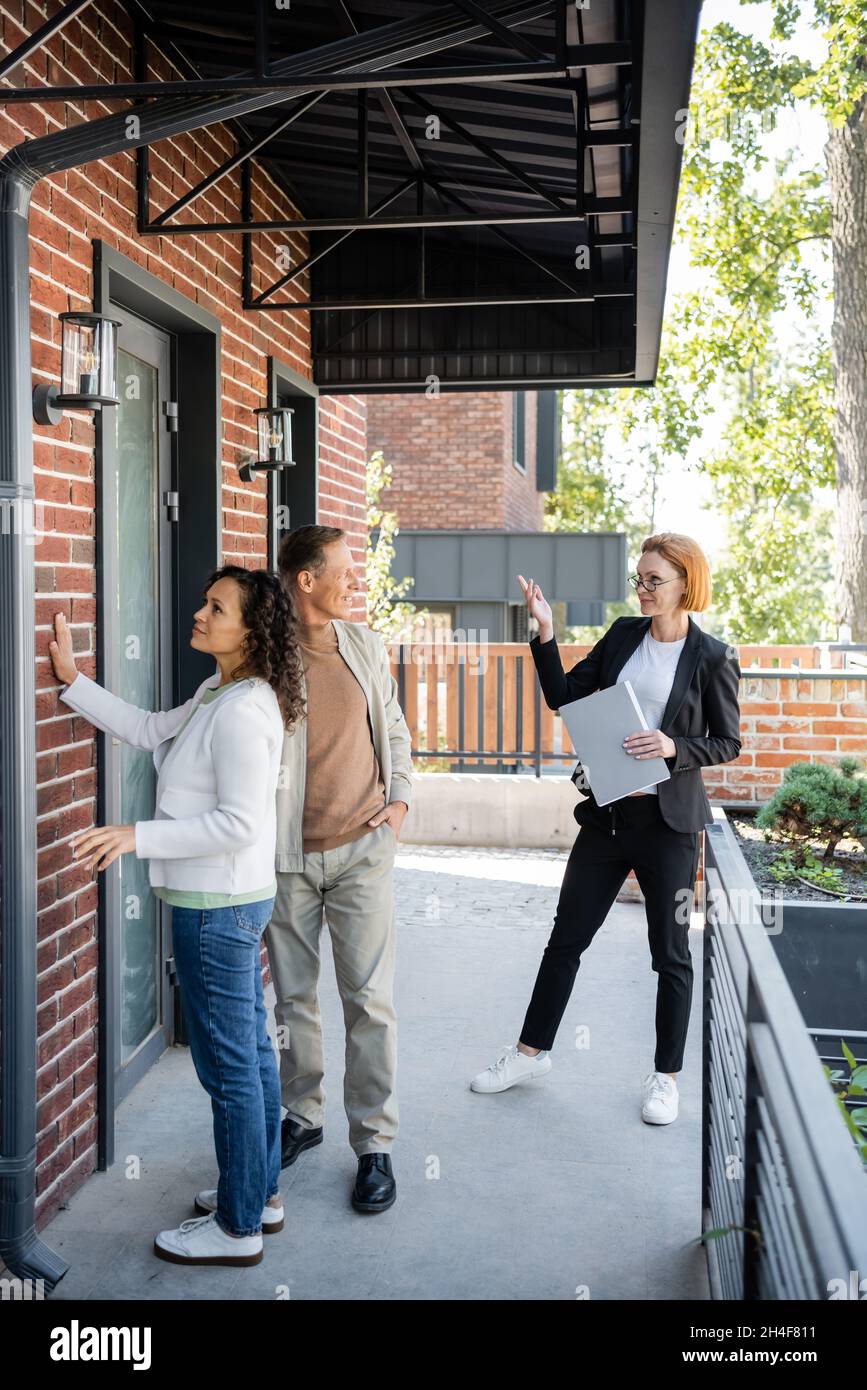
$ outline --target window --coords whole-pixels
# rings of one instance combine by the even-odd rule
[[[513,459],[514,465],[521,473],[526,473],[526,393],[522,390],[512,392],[513,402]]]
[[[529,642],[529,614],[525,603],[509,605],[510,612],[509,633],[508,641],[515,642]]]

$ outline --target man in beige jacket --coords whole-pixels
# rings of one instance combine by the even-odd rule
[[[411,737],[399,705],[386,644],[371,628],[348,619],[360,588],[352,555],[340,528],[310,525],[288,532],[280,546],[277,566],[297,612],[307,713],[284,741],[282,773],[277,795],[277,890],[272,919],[265,933],[275,990],[282,1101],[287,1113],[282,1122],[282,1167],[290,1166],[302,1150],[321,1142],[325,1100],[322,1039],[317,992],[323,907],[329,928],[346,1029],[344,1103],[358,1169],[352,1200],[357,1211],[376,1212],[388,1209],[397,1195],[390,1154],[399,1116],[395,1092],[396,1022],[393,1000],[395,929],[392,873],[397,839],[411,799]]]

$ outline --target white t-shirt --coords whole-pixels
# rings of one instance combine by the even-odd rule
[[[670,694],[679,658],[687,636],[672,642],[661,642],[653,638],[648,628],[642,641],[629,658],[617,676],[616,684],[629,679],[647,722],[649,730],[658,729]],[[658,794],[658,784],[653,784],[642,789],[646,793]]]

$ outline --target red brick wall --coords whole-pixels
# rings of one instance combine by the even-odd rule
[[[515,468],[513,461],[512,395],[508,392],[444,393],[439,396],[415,395],[374,395],[368,398],[368,445],[370,452],[381,448],[386,462],[392,465],[392,486],[382,491],[383,506],[396,513],[402,529],[483,528],[518,530],[542,530],[544,495],[535,490],[536,393],[526,393],[526,475]]]
[[[705,769],[703,775],[709,797],[720,800],[765,801],[779,786],[787,766],[797,762],[835,762],[843,754],[867,755],[867,674],[838,673],[808,677],[787,671],[757,674],[742,668],[740,695],[742,751],[737,761]]]
[[[787,766],[799,762],[826,762],[834,765],[844,753],[867,758],[867,674],[838,669],[839,653],[831,653],[831,661],[818,646],[735,644],[741,669],[739,692],[742,750],[737,760],[704,768],[701,773],[711,801],[765,802],[781,784]],[[560,645],[565,670],[589,652],[589,645]]]
[[[58,427],[34,426],[36,493],[46,534],[34,548],[36,571],[38,870],[38,1089],[37,1212],[41,1226],[96,1165],[96,882],[71,859],[70,835],[94,823],[96,785],[95,744],[91,726],[59,702],[47,652],[52,614],[62,610],[70,621],[80,668],[95,676],[96,618],[94,441],[91,417],[68,415]],[[238,477],[237,462],[256,443],[253,409],[266,399],[266,356],[275,354],[304,375],[310,376],[309,315],[241,313],[241,244],[239,236],[137,238],[133,152],[125,152],[44,181],[34,191],[31,224],[31,285],[34,382],[59,382],[60,311],[92,307],[92,240],[102,239],[220,319],[222,325],[223,559],[258,566],[267,557],[265,480],[247,486]],[[119,5],[91,5],[6,80],[14,85],[132,80],[130,22]],[[365,405],[360,398],[323,398],[320,403],[321,521],[345,527],[359,563],[364,551]],[[154,146],[151,155],[152,211],[162,208],[236,149],[229,128],[216,126]],[[108,113],[106,102],[13,106],[0,112],[0,148]],[[10,0],[2,9],[2,51],[13,48],[44,21],[47,7]],[[236,215],[240,176],[235,172],[194,202],[187,214],[197,221]],[[286,196],[258,165],[253,178],[254,215],[276,218],[294,215]],[[274,277],[267,246],[256,258],[254,291]],[[169,78],[181,75],[158,58],[148,76]]]

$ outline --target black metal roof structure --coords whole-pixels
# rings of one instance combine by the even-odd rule
[[[52,90],[54,96],[176,97],[191,103],[207,94],[251,98],[234,122],[239,153],[172,205],[151,206],[147,143],[139,149],[139,230],[142,235],[239,234],[245,245],[242,303],[246,310],[311,314],[315,382],[323,392],[420,390],[435,379],[438,390],[648,384],[655,377],[667,262],[680,164],[677,111],[687,105],[700,0],[416,0],[294,0],[281,7],[261,1],[212,0],[206,9],[163,0],[126,0],[137,31],[139,82]],[[292,223],[256,222],[251,213],[250,168],[255,158],[286,188],[300,216]],[[197,196],[239,167],[243,173],[236,217],[221,223],[202,221]],[[308,236],[308,253],[279,273],[264,235],[289,230]],[[172,60],[184,79],[159,83],[146,77],[157,51]],[[32,88],[2,91],[4,100],[34,100]],[[74,0],[50,22],[83,8]]]

